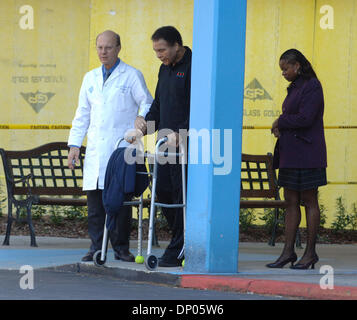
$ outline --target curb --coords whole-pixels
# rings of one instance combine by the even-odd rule
[[[323,300],[357,300],[357,287],[341,286],[334,286],[334,289],[321,289],[319,285],[315,284],[296,282],[270,280],[252,279],[224,276],[189,275],[182,275],[180,286],[184,288],[209,289],[211,290],[234,291],[245,293],[249,293],[275,295],[291,297],[296,297]]]
[[[181,279],[180,275],[175,274],[171,274],[164,272],[160,272],[156,271],[154,272],[137,270],[117,267],[108,267],[106,266],[98,267],[91,264],[75,263],[77,264],[70,264],[66,265],[43,268],[41,270],[55,271],[60,272],[72,272],[77,273],[92,274],[112,277],[124,280],[140,282],[146,282],[158,284],[174,286],[179,287]]]
[[[104,267],[98,267],[90,264],[77,263],[65,265],[43,268],[40,270],[45,270],[63,272],[69,272],[100,275],[107,276],[124,280],[147,283],[194,289],[227,291],[268,295],[322,300],[357,300],[357,287],[343,286],[334,286],[334,289],[321,289],[319,285],[310,283],[286,281],[268,280],[245,278],[240,278],[237,276],[215,276],[195,274],[188,275],[154,271],[156,272],[123,268],[102,266]]]

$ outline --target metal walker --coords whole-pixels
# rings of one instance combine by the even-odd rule
[[[128,201],[124,201],[123,205],[126,206],[139,205],[138,224],[138,253],[135,260],[138,263],[143,263],[143,259],[145,261],[145,265],[148,270],[155,270],[158,265],[158,259],[152,252],[152,246],[154,222],[155,211],[156,207],[173,208],[183,208],[183,215],[184,235],[186,228],[186,190],[185,151],[182,144],[179,145],[179,153],[172,153],[159,151],[160,146],[167,142],[167,137],[161,139],[156,143],[155,154],[147,152],[144,153],[144,158],[154,162],[153,168],[153,172],[137,172],[137,174],[147,174],[152,176],[152,186],[149,219],[149,227],[148,238],[147,255],[146,259],[143,258],[142,253],[142,217],[144,199],[142,194],[139,200]],[[158,161],[160,157],[167,157],[170,156],[180,157],[181,161],[182,175],[182,180],[183,204],[168,204],[160,203],[155,201],[157,180],[157,173]],[[106,261],[109,237],[108,236],[108,231],[106,227],[107,215],[106,215],[102,245],[102,249],[95,252],[93,258],[95,266],[104,266]],[[177,258],[180,259],[184,256],[185,240],[182,250]],[[117,148],[124,139],[122,139],[117,143],[116,148]]]

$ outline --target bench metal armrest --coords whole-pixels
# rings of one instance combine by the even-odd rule
[[[29,183],[29,179],[33,178],[32,177],[32,174],[31,173],[17,180],[14,180],[10,179],[13,181],[10,181],[14,184],[20,183],[21,182],[25,182],[25,184],[29,187],[30,187]]]
[[[29,174],[21,178],[16,180],[9,177],[7,177],[8,181],[14,186],[19,183],[25,183],[26,186],[28,190],[27,195],[28,197],[32,196],[31,189],[31,187],[29,181],[33,176],[32,173]]]

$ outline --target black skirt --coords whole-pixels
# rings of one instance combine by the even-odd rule
[[[278,181],[278,185],[292,190],[299,191],[307,190],[316,189],[320,186],[326,185],[327,183],[326,172],[326,168],[314,168],[310,169],[292,168],[281,168],[279,170]]]

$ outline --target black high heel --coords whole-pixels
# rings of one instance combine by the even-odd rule
[[[299,270],[304,270],[309,269],[310,265],[312,270],[313,269],[315,268],[315,264],[319,261],[319,257],[316,255],[312,260],[307,263],[304,264],[300,263],[295,264],[297,265],[293,265],[289,268]]]
[[[291,267],[292,267],[294,262],[297,260],[297,256],[295,252],[291,255],[291,256],[284,260],[278,262],[279,258],[276,262],[272,263],[266,265],[266,267],[271,268],[283,268],[287,263],[291,262]]]

